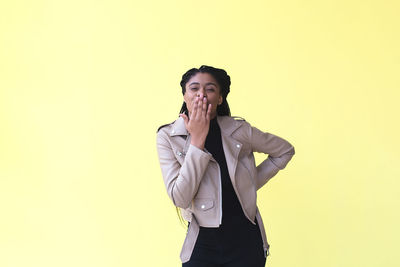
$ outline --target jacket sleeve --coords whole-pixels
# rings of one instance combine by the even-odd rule
[[[257,190],[260,188],[279,172],[279,170],[284,169],[295,153],[295,149],[289,142],[282,138],[270,133],[261,131],[255,127],[250,126],[250,137],[252,149],[253,152],[258,152],[268,154],[268,158],[263,161],[262,163],[257,166]]]
[[[175,206],[185,209],[191,205],[192,200],[196,194],[201,180],[204,174],[212,155],[200,149],[193,145],[190,145],[186,153],[182,166],[177,160],[168,138],[169,138],[168,134],[163,131],[159,131],[157,135],[157,148],[159,161],[164,182],[168,194]]]

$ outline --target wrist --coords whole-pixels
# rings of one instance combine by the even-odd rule
[[[192,138],[191,143],[191,145],[193,145],[202,150],[204,150],[205,142],[206,141],[193,140]]]

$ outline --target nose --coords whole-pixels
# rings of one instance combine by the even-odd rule
[[[207,97],[206,91],[205,91],[204,87],[201,87],[198,91],[198,92],[197,96],[202,97]]]

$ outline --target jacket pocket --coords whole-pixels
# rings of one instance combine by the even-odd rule
[[[214,207],[214,200],[210,198],[195,198],[193,202],[194,209],[200,211],[205,211],[210,209]]]

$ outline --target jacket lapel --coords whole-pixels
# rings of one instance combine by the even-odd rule
[[[186,153],[189,147],[191,139],[191,137],[185,126],[183,118],[179,117],[172,125],[172,128],[169,134],[170,134],[171,138],[173,136],[184,136],[185,140],[185,144],[182,150],[183,155],[186,155]]]
[[[240,123],[233,118],[229,116],[218,116],[217,119],[221,130],[221,134],[222,142],[229,174],[233,185],[236,186],[235,181],[235,174],[238,161],[238,156],[242,147],[242,144],[231,136],[236,129],[240,127]]]

